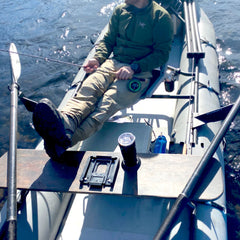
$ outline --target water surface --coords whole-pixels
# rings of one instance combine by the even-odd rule
[[[0,49],[7,50],[11,42],[15,43],[20,53],[39,56],[72,63],[82,64],[92,46],[91,39],[94,41],[107,22],[113,9],[120,1],[102,0],[61,0],[57,1],[41,0],[21,0],[17,1],[9,0],[0,0],[1,13],[0,18]],[[240,73],[240,4],[239,0],[214,0],[199,0],[199,2],[213,23],[216,31],[221,80],[221,102],[223,106],[234,102],[239,95]],[[58,105],[77,72],[78,68],[70,65],[54,63],[34,58],[21,56],[22,72],[19,82],[26,96],[30,97],[37,101],[45,96],[49,98]],[[239,193],[240,181],[240,116],[238,115],[226,136],[226,172],[228,196],[228,207],[229,239],[240,239],[240,219],[236,216],[240,216],[240,197]],[[0,70],[1,74],[0,83],[0,107],[1,111],[0,118],[0,156],[8,150],[10,94],[7,87],[11,80],[8,54],[0,52]],[[29,114],[20,103],[19,107],[18,148],[34,148],[39,141],[39,137],[33,129],[31,123],[31,114]]]

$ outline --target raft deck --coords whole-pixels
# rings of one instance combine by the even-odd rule
[[[17,162],[17,189],[27,189],[39,191],[71,192],[75,193],[129,195],[149,197],[176,198],[186,185],[200,160],[200,156],[193,156],[174,154],[154,154],[150,153],[138,154],[141,163],[139,168],[136,172],[122,169],[122,158],[121,153],[113,152],[85,152],[67,151],[64,157],[65,162],[61,163],[51,160],[43,150],[18,149],[17,153],[18,157]],[[118,164],[116,174],[111,185],[82,184],[80,181],[87,163],[91,157],[100,157],[111,157],[117,160]],[[217,199],[223,192],[222,172],[219,164],[216,164],[210,175],[206,176],[203,184],[199,191],[199,200],[204,201]],[[0,177],[0,187],[7,187],[6,175],[7,163],[7,153],[0,158],[0,166],[1,170]]]

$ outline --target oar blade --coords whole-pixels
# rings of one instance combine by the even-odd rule
[[[9,52],[11,64],[12,76],[12,81],[16,83],[17,83],[18,80],[21,74],[21,66],[20,59],[18,54],[17,49],[14,43],[11,43],[9,48]]]
[[[233,104],[226,106],[209,112],[196,116],[197,119],[202,121],[206,123],[211,122],[221,121],[224,120],[230,111],[233,105]]]

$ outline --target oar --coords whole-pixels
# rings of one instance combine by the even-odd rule
[[[171,230],[178,218],[181,213],[186,206],[193,197],[197,190],[197,188],[202,181],[203,175],[206,171],[208,166],[214,161],[213,155],[217,149],[230,125],[233,120],[237,114],[240,108],[240,95],[218,131],[202,158],[199,164],[196,168],[194,172],[181,194],[179,195],[172,208],[159,229],[154,239],[157,240],[161,239],[162,240],[166,238],[169,234]]]
[[[230,111],[233,105],[234,104],[230,104],[230,105],[223,107],[220,108],[203,114],[196,116],[196,118],[204,122],[209,123],[207,122],[212,122],[224,120]]]
[[[16,191],[17,193],[16,184],[16,161],[17,139],[17,118],[18,96],[18,83],[17,83],[21,73],[21,66],[19,56],[18,56],[16,47],[12,42],[10,45],[9,51],[11,64],[12,82],[10,89],[11,93],[11,98],[10,121],[10,126],[9,147],[8,158],[7,183],[8,189],[7,212],[7,239],[16,239],[17,217],[17,210]]]

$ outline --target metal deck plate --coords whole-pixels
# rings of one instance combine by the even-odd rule
[[[46,191],[74,192],[77,193],[93,193],[114,194],[125,195],[148,196],[167,198],[176,198],[181,193],[195,169],[200,160],[199,156],[170,155],[168,154],[139,154],[141,161],[141,165],[137,173],[129,173],[124,171],[120,165],[115,182],[114,187],[104,187],[101,189],[91,189],[87,186],[80,186],[79,180],[81,176],[87,160],[90,156],[117,156],[122,162],[122,157],[120,153],[108,152],[80,152],[70,151],[66,152],[65,157],[66,163],[60,163],[50,160],[44,150],[18,149],[17,154],[17,189],[26,189]],[[211,176],[204,177],[205,183],[199,193],[199,200],[212,200],[217,198],[223,193],[223,181],[222,170],[217,163],[213,170],[211,170]],[[7,153],[0,158],[0,187],[7,187]]]

